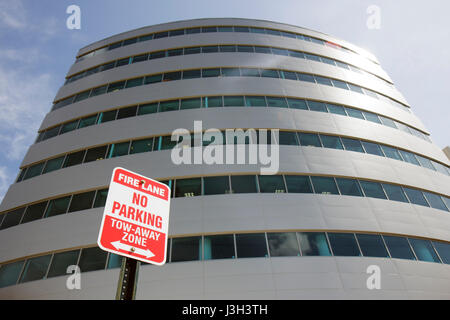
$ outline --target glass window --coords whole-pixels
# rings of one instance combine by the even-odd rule
[[[19,224],[22,218],[23,212],[24,214],[25,207],[21,207],[23,208],[16,209],[7,213],[1,215],[5,216],[1,225],[0,230],[15,226]]]
[[[62,127],[60,133],[61,134],[72,131],[76,129],[77,129],[79,120],[75,120],[75,121],[70,122],[62,125]]]
[[[99,117],[97,121],[97,123],[103,123],[115,120],[116,118],[117,110],[113,110],[109,111],[100,113]]]
[[[221,45],[220,47],[219,45],[220,52],[236,52],[237,50],[235,45]]]
[[[183,79],[188,79],[201,78],[201,70],[199,69],[195,69],[197,70],[189,70],[183,71]]]
[[[284,49],[276,48],[272,48],[272,53],[276,55],[288,56],[289,55],[288,50]]]
[[[359,93],[364,94],[364,93],[361,87],[348,83],[348,85],[351,91],[353,91]]]
[[[105,158],[108,146],[106,145],[104,146],[102,146],[94,148],[88,149],[85,156],[84,163],[90,162],[93,161],[106,159]]]
[[[194,54],[200,54],[201,52],[201,47],[192,47],[188,48],[184,48],[184,53],[185,55]]]
[[[339,137],[337,136],[331,136],[320,134],[320,139],[323,145],[323,147],[328,148],[339,149],[343,150],[343,146]]]
[[[107,265],[107,269],[120,268],[122,264],[122,259],[125,257],[116,254],[110,253],[108,259]],[[142,265],[145,262],[141,262]],[[170,243],[169,241],[168,243]]]
[[[324,57],[320,57],[321,61],[328,64],[335,66],[336,65],[334,61],[334,60]]]
[[[286,192],[283,179],[283,176],[279,175],[260,175],[258,176],[259,180],[259,188],[261,193],[282,193]]]
[[[128,152],[130,141],[128,141],[126,142],[113,144],[109,146],[108,157],[108,158],[112,158],[121,156],[129,154],[128,153]]]
[[[107,91],[108,93],[111,92],[117,91],[123,89],[125,85],[125,81],[120,81],[118,82],[109,84]]]
[[[80,119],[78,126],[79,130],[81,128],[87,127],[93,125],[97,124],[96,123],[97,118],[97,114],[90,116]]]
[[[76,95],[75,99],[74,99],[73,103],[78,102],[84,100],[88,98],[90,94],[90,90],[88,90],[83,92],[82,92]]]
[[[381,150],[381,149],[380,145],[373,143],[369,142],[361,141],[362,144],[366,152],[366,153],[375,155],[380,156],[384,156]]]
[[[186,109],[201,108],[201,98],[192,98],[190,99],[182,99],[180,108],[181,110]]]
[[[420,165],[415,156],[415,155],[409,152],[401,150],[397,150],[399,151],[401,155],[404,160],[405,161],[419,166]]]
[[[158,148],[158,150],[168,150],[174,148],[178,141],[173,141],[171,140],[171,136],[162,136],[164,137],[159,137]]]
[[[255,46],[255,51],[256,53],[271,54],[272,52],[270,47]]]
[[[313,193],[312,188],[310,180],[308,176],[292,175],[285,175],[285,177],[287,188],[289,193]]]
[[[43,170],[43,174],[56,170],[61,168],[65,158],[65,156],[63,156],[58,158],[52,159],[47,161]]]
[[[238,258],[259,257],[267,257],[267,249],[265,235],[264,233],[257,233],[253,234],[236,234],[236,242],[237,256]]]
[[[221,72],[222,76],[227,77],[229,77],[240,76],[240,72],[239,68],[221,68]]]
[[[312,176],[311,178],[313,186],[314,186],[315,193],[322,194],[339,194],[334,178],[330,177],[329,177]]]
[[[426,240],[410,238],[408,239],[416,255],[418,260],[422,261],[435,262],[440,262],[439,257],[438,257],[429,240]]]
[[[321,143],[317,134],[307,133],[299,133],[299,137],[300,143],[302,146],[308,146],[321,147]]]
[[[415,258],[410,246],[406,238],[402,237],[390,236],[383,235],[383,237],[390,253],[391,257],[394,258],[406,259],[415,260]]]
[[[152,103],[148,104],[140,105],[137,113],[138,115],[142,115],[156,113],[158,110],[158,103]]]
[[[265,98],[264,96],[246,96],[245,98],[246,106],[261,107],[266,107],[266,103]]]
[[[346,82],[335,79],[331,79],[332,83],[335,87],[347,90],[349,90],[349,88]]]
[[[387,157],[398,160],[402,161],[402,159],[397,149],[390,147],[381,145],[380,147],[382,148],[383,152],[386,156]]]
[[[448,264],[450,264],[450,244],[438,241],[432,241],[434,247],[437,251],[443,263]],[[1,270],[0,268],[0,272],[1,274]],[[1,275],[0,278],[1,279]]]
[[[279,133],[279,144],[282,145],[294,145],[298,146],[299,144],[298,140],[297,135],[295,132],[281,131]]]
[[[345,138],[342,137],[341,139],[344,145],[346,150],[360,152],[364,153],[364,151],[360,141],[355,139]]]
[[[308,108],[305,100],[301,99],[288,98],[287,100],[289,107],[290,108],[297,109],[308,110]]]
[[[65,159],[63,167],[65,168],[68,167],[75,165],[81,164],[83,160],[85,152],[85,150],[80,151],[76,152],[67,155]]]
[[[300,243],[301,251],[303,256],[331,256],[331,253],[325,233],[319,232],[300,232],[298,234]]]
[[[45,164],[45,162],[40,162],[42,163],[39,163],[29,167],[28,170],[27,170],[23,180],[24,180],[40,175],[42,171]]]
[[[99,72],[101,72],[109,70],[114,68],[115,66],[115,61],[108,63],[105,64],[100,66],[99,68]],[[91,96],[93,96],[93,93],[91,93]]]
[[[232,193],[256,193],[257,191],[256,180],[256,176],[254,175],[235,175],[231,177]]]
[[[323,112],[327,112],[326,104],[322,102],[312,101],[308,101],[308,105],[310,110],[313,111]]]
[[[237,45],[237,50],[238,52],[242,52],[253,53],[254,52],[254,48],[253,46],[241,45]]]
[[[197,196],[201,195],[202,188],[201,183],[201,178],[189,178],[187,179],[178,179],[176,180],[175,189],[175,197],[188,197]]]
[[[60,130],[60,126],[50,129],[45,131],[42,139],[45,140],[49,139],[53,137],[57,136]]]
[[[231,193],[230,192],[229,177],[227,176],[218,176],[214,177],[204,177],[203,179],[204,191],[204,195],[225,194]]]
[[[259,69],[255,68],[242,68],[240,69],[241,73],[241,76],[246,77],[260,77]]]
[[[320,62],[320,60],[319,56],[312,54],[305,53],[304,56],[305,54],[306,59],[314,61]]]
[[[132,38],[130,39],[124,40],[123,45],[124,46],[136,43],[137,42],[137,38]]]
[[[1,264],[0,271],[0,288],[16,284],[23,267],[25,261],[23,259],[22,261],[18,261],[2,265]]]
[[[142,78],[138,78],[127,80],[127,85],[126,83],[125,88],[130,88],[142,86],[142,84],[144,81],[144,77],[140,77]]]
[[[408,201],[405,195],[401,186],[399,186],[388,184],[382,184],[383,187],[389,200],[405,202],[409,202]]]
[[[158,39],[168,37],[168,31],[162,31],[164,32],[159,32],[154,34],[154,39]]]
[[[354,179],[340,178],[336,178],[336,181],[340,191],[341,195],[358,196],[362,196],[362,194],[358,181]]]
[[[160,107],[159,111],[162,112],[170,111],[179,110],[179,100],[170,100],[172,101],[168,101],[160,102]]]
[[[282,79],[297,80],[297,76],[295,72],[285,71],[280,70],[280,74]]]
[[[282,233],[269,233],[267,234],[270,253],[270,257],[281,256],[300,256],[299,246],[295,232],[284,232]]]
[[[93,247],[89,248],[84,248],[81,250],[81,254],[78,265],[81,272],[85,272],[104,269],[106,264],[107,252],[103,250],[98,247]]]
[[[389,126],[389,127],[397,129],[396,125],[395,125],[394,121],[388,118],[382,117],[384,116],[379,116],[380,119],[383,125]]]
[[[170,57],[172,56],[176,56],[183,55],[183,49],[181,48],[177,49],[172,49],[167,51],[167,55]]]
[[[200,33],[201,30],[200,27],[195,27],[197,28],[192,28],[186,29],[186,34],[191,34]]]
[[[52,255],[46,255],[44,256],[36,257],[27,260],[19,282],[22,283],[30,281],[43,279],[45,277],[49,264]]]
[[[430,160],[421,156],[417,155],[415,155],[416,158],[419,162],[421,166],[435,171],[436,170],[433,166]]]
[[[48,273],[47,278],[55,277],[58,276],[67,275],[67,267],[71,265],[77,265],[78,257],[81,250],[74,250],[70,251],[56,253],[54,254],[51,263]]]
[[[181,78],[181,71],[175,71],[177,72],[172,72],[164,73],[163,76],[163,81],[169,81],[180,80]]]
[[[319,76],[316,75],[315,78],[317,83],[320,84],[325,85],[332,86],[332,83],[330,79],[328,78],[323,77]]]
[[[138,55],[133,57],[132,62],[133,63],[135,63],[145,61],[148,59],[148,54],[141,54],[143,55]]]
[[[339,105],[329,104],[327,104],[327,108],[329,112],[335,114],[342,115],[346,116],[347,115],[344,107]]]
[[[441,210],[448,211],[448,210],[444,203],[439,195],[424,191],[423,193],[431,207],[437,209]]]
[[[190,261],[195,260],[199,260],[201,257],[201,237],[197,236],[193,237],[173,238],[172,241],[172,251],[171,262]]]
[[[95,191],[88,191],[90,192],[86,192],[78,194],[74,194],[72,198],[72,202],[70,204],[69,212],[84,210],[92,208],[92,202],[94,201]]]
[[[383,199],[386,199],[386,196],[380,183],[376,182],[364,181],[360,181],[361,187],[362,187],[366,197],[371,197]]]
[[[291,57],[302,58],[304,59],[305,57],[303,53],[301,52],[290,50],[289,49],[289,54]]]
[[[354,234],[350,233],[328,233],[329,240],[331,245],[334,256],[361,256]]]
[[[173,36],[184,35],[184,29],[178,29],[176,30],[170,30],[169,32],[169,36]]]
[[[94,208],[100,207],[104,207],[105,205],[108,192],[108,189],[97,190],[96,197],[94,203]]]
[[[376,123],[381,124],[381,122],[377,115],[376,114],[364,111],[363,110],[364,117],[365,115],[366,120]]]
[[[348,116],[356,118],[363,119],[364,121],[364,117],[362,113],[362,112],[356,109],[349,108],[345,108],[348,115]]]
[[[234,239],[233,235],[230,234],[226,235],[220,235],[204,236],[204,260],[216,259],[220,259],[235,258]]]
[[[248,27],[239,26],[235,26],[234,28],[234,32],[250,32]]]
[[[70,202],[71,196],[67,196],[61,198],[50,200],[49,204],[46,210],[45,215],[46,218],[57,215],[66,213]]]
[[[144,139],[132,141],[130,150],[130,154],[134,154],[139,153],[152,151],[153,142],[153,138],[147,138],[149,139]]]
[[[244,106],[244,97],[242,96],[225,96],[224,99],[224,106],[226,107],[231,106],[235,106],[239,107],[240,106]]]
[[[372,257],[389,257],[388,253],[385,246],[382,238],[380,235],[368,234],[356,234],[357,239],[362,252],[363,256]]]
[[[45,209],[47,205],[47,201],[45,201],[32,205],[28,206],[22,219],[21,223],[31,222],[32,221],[40,219],[43,217]]]
[[[414,204],[425,206],[429,206],[423,195],[422,191],[417,190],[404,187],[403,188],[410,202]]]
[[[148,84],[161,82],[162,80],[162,74],[158,74],[156,75],[146,76],[144,82],[144,84]]]
[[[213,26],[214,27],[203,27],[201,28],[201,32],[204,33],[217,32],[217,27]]]
[[[211,68],[209,69],[202,69],[202,76],[203,78],[212,77],[219,77],[221,75],[220,70],[220,68]]]
[[[277,70],[261,69],[261,77],[280,78]]]
[[[218,28],[218,32],[233,32],[233,27],[231,26],[219,26]]]
[[[220,96],[216,96],[218,97],[204,97],[202,103],[204,108],[222,107],[223,105],[222,97]]]
[[[280,31],[276,30],[269,29],[265,29],[266,33],[272,35],[280,36]]]

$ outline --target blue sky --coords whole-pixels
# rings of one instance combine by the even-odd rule
[[[186,19],[220,17],[231,17],[269,20],[306,27],[338,37],[368,50],[376,55],[382,66],[387,72],[431,134],[432,139],[441,149],[450,144],[449,133],[450,108],[447,96],[450,88],[450,18],[450,2],[443,0],[418,1],[392,0],[379,1],[373,0],[318,0],[314,1],[288,0],[269,1],[265,0],[183,0],[149,1],[151,0],[0,0],[0,148],[0,201],[17,175],[19,166],[29,146],[33,143],[41,121],[50,109],[53,99],[71,65],[78,50],[85,45],[115,34],[144,26]],[[69,30],[66,26],[67,15],[66,8],[72,4],[78,5],[81,10],[81,30]],[[366,8],[375,4],[380,10],[380,29],[369,29],[366,25],[369,15]]]

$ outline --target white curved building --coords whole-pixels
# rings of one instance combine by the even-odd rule
[[[25,156],[16,182],[10,186],[0,208],[0,299],[115,299],[120,259],[101,250],[96,245],[108,185],[113,168],[120,166],[167,183],[172,189],[168,262],[163,266],[141,265],[136,299],[450,299],[450,180],[449,159],[430,139],[428,132],[374,56],[347,42],[309,29],[267,21],[228,18],[180,21],[136,29],[94,43],[81,49],[40,128],[38,137]],[[194,121],[202,121],[202,129],[278,129],[279,161],[278,174],[260,176],[260,164],[174,164],[171,158],[171,132],[178,128],[194,129]],[[78,265],[81,270],[81,289],[69,290],[66,286],[68,265]],[[381,288],[369,289],[367,268],[373,265],[380,267]]]

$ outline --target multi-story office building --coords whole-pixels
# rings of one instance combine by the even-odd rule
[[[168,261],[164,266],[140,265],[137,299],[244,299],[450,298],[450,180],[449,161],[441,149],[433,143],[427,130],[374,56],[347,42],[322,33],[295,26],[265,21],[227,18],[182,21],[146,27],[116,35],[89,45],[81,49],[40,128],[37,139],[25,155],[16,181],[10,187],[0,207],[0,298],[89,299],[114,299],[119,271],[120,257],[101,250],[96,245],[108,185],[113,168],[122,167],[167,183],[172,189]],[[202,129],[217,128],[223,133],[228,129],[279,129],[279,135],[271,135],[268,144],[279,144],[279,171],[271,175],[260,174],[262,163],[196,164],[176,164],[172,159],[171,133],[178,128],[194,131],[194,121],[201,121]],[[69,265],[79,265],[81,289],[70,290],[66,285]],[[228,137],[220,144],[234,147],[235,140]]]

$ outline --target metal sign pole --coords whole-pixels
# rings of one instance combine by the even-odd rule
[[[138,276],[140,264],[140,261],[127,257],[123,257],[116,295],[116,300],[134,300],[137,286]]]

